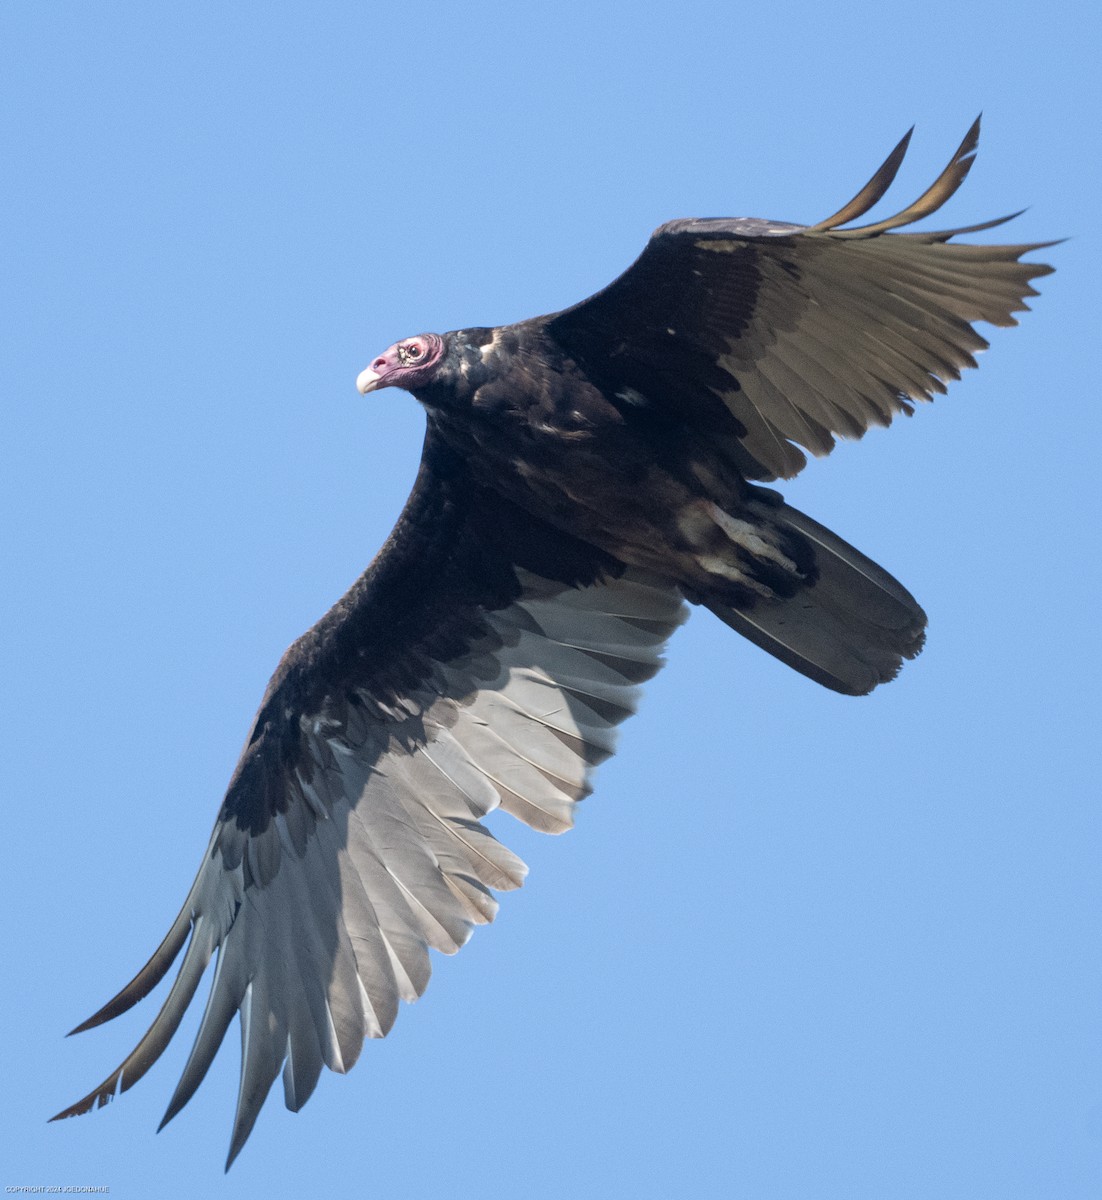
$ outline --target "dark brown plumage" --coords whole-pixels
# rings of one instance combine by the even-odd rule
[[[881,568],[760,484],[796,475],[807,459],[942,391],[986,344],[972,323],[1010,325],[1048,266],[1018,260],[1039,245],[981,246],[951,243],[964,229],[933,233],[893,232],[939,208],[965,179],[977,143],[978,121],[933,187],[894,219],[848,229],[886,191],[903,157],[909,134],[855,198],[830,219],[808,227],[748,219],[682,220],[660,227],[634,266],[597,295],[565,311],[511,326],[422,335],[392,345],[358,379],[361,392],[400,385],[422,402],[429,421],[419,479],[390,539],[351,591],[286,653],[267,689],[190,894],[159,950],[131,982],[80,1029],[114,1018],[149,993],[188,944],[171,993],[139,1046],[98,1088],[58,1116],[84,1113],[134,1084],[165,1049],[215,952],[219,961],[197,1040],[164,1119],[171,1119],[198,1087],[235,1013],[242,1016],[244,1063],[229,1160],[239,1152],[279,1071],[288,1106],[297,1109],[310,1095],[324,1066],[347,1071],[367,1038],[388,1032],[401,999],[415,1000],[429,980],[428,947],[451,953],[497,910],[492,891],[519,887],[525,868],[480,822],[496,806],[549,833],[568,828],[593,766],[602,761],[689,602],[702,604],[782,661],[834,690],[861,695],[892,676],[921,647],[926,618],[912,596]]]

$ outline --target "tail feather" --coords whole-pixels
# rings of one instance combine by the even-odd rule
[[[704,600],[705,604],[726,624],[780,660],[823,686],[845,694],[863,695],[896,676],[904,660],[914,658],[922,648],[927,617],[913,596],[885,570],[826,528],[784,503],[769,511],[770,520],[809,544],[815,561],[814,581],[787,598],[759,599],[737,607]]]

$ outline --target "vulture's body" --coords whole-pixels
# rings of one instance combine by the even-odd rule
[[[904,154],[906,138],[857,197],[827,221],[808,227],[742,219],[677,221],[659,229],[638,261],[604,291],[564,312],[500,328],[422,335],[394,344],[359,376],[361,392],[392,385],[409,389],[428,413],[424,455],[415,488],[388,542],[352,590],[286,653],[266,692],[190,894],[160,948],[129,985],[80,1029],[115,1017],[150,992],[187,943],[182,965],[160,1013],[133,1053],[103,1084],[60,1116],[84,1112],[140,1079],[173,1035],[213,956],[218,960],[203,1020],[166,1121],[194,1094],[235,1014],[241,1014],[244,1063],[229,1160],[240,1150],[279,1071],[289,1108],[309,1097],[323,1066],[348,1070],[366,1038],[388,1032],[401,998],[412,1002],[428,983],[428,947],[451,953],[497,910],[492,892],[519,886],[525,866],[489,834],[480,820],[496,806],[548,833],[568,829],[593,767],[612,752],[615,726],[634,709],[639,686],[658,669],[666,640],[696,602],[809,678],[841,692],[866,694],[920,650],[926,618],[914,598],[883,569],[761,485],[801,470],[804,448],[818,455],[944,389],[986,344],[972,323],[1011,324],[1045,266],[1018,260],[1037,246],[952,244],[958,232],[893,233],[941,206],[968,173],[979,128],[975,126],[935,185],[894,219],[845,229],[884,194]]]

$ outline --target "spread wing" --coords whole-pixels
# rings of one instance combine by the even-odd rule
[[[795,476],[807,463],[800,446],[819,456],[830,453],[837,436],[859,438],[871,425],[888,425],[897,412],[912,412],[911,401],[932,399],[989,344],[972,328],[975,321],[1011,326],[1034,290],[1028,281],[1051,271],[1051,266],[1018,261],[1023,254],[1050,244],[984,245],[950,243],[951,237],[997,226],[1012,217],[939,232],[892,232],[935,212],[960,187],[972,164],[980,133],[977,119],[943,173],[918,200],[890,218],[866,226],[842,228],[876,204],[894,179],[910,139],[909,132],[857,196],[831,217],[810,227],[746,218],[677,220],[659,227],[637,261],[612,284],[584,302],[544,320],[550,333],[605,391],[629,404],[651,406],[698,426],[745,477],[764,481]]]
[[[244,1056],[227,1168],[245,1142],[274,1079],[282,1071],[286,1104],[298,1110],[314,1089],[323,1065],[343,1073],[355,1063],[365,1037],[383,1037],[395,1020],[399,1000],[414,1001],[429,982],[429,947],[451,954],[498,909],[492,892],[519,887],[527,868],[489,834],[481,819],[499,806],[537,830],[567,830],[593,767],[612,752],[616,725],[634,709],[639,684],[657,671],[664,642],[685,615],[677,589],[622,565],[480,490],[430,434],[417,483],[391,538],[363,577],[320,623],[288,650],[268,688],[188,898],[160,947],[131,983],[78,1029],[93,1027],[126,1011],[155,987],[187,944],[180,968],[162,1008],[136,1048],[101,1085],[57,1117],[85,1113],[135,1084],[171,1040],[213,957],[216,965],[202,1023],[164,1121],[178,1113],[200,1084],[235,1014],[240,1014]]]

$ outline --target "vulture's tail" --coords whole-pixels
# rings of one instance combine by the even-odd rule
[[[729,626],[794,669],[834,691],[861,696],[896,675],[905,659],[913,658],[922,648],[927,617],[913,596],[887,572],[829,530],[783,502],[769,511],[769,520],[808,545],[815,559],[815,581],[787,598],[759,600],[738,608],[705,601],[708,607]]]

